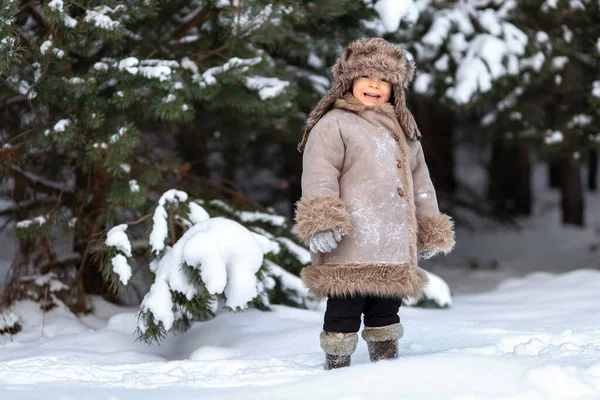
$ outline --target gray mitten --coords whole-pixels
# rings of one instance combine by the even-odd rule
[[[423,251],[421,254],[421,258],[425,259],[429,259],[436,255],[439,252],[436,250],[431,250],[429,251]]]
[[[342,236],[339,230],[335,229],[331,229],[327,230],[318,232],[311,237],[310,242],[310,250],[314,253],[318,252],[325,253],[329,252],[333,250],[337,247],[337,242],[341,241]]]

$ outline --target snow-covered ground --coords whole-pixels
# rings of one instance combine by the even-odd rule
[[[436,399],[485,400],[592,399],[600,398],[600,305],[596,299],[600,289],[600,270],[578,270],[564,274],[533,273],[522,279],[510,279],[488,293],[456,296],[452,308],[445,310],[402,308],[400,314],[406,333],[400,344],[400,359],[373,364],[369,362],[365,343],[361,341],[353,358],[353,366],[344,370],[324,371],[321,365],[323,357],[318,340],[322,319],[322,312],[275,306],[273,312],[248,311],[240,314],[225,313],[210,321],[196,324],[185,334],[167,339],[158,347],[135,342],[132,333],[136,326],[135,310],[116,307],[95,298],[96,313],[78,320],[61,308],[46,313],[43,338],[41,334],[41,314],[36,306],[26,303],[20,305],[21,311],[29,317],[23,332],[15,335],[12,344],[6,335],[0,336],[0,399],[157,399],[161,398],[194,399]]]
[[[136,342],[133,333],[137,325],[135,309],[118,307],[93,297],[95,313],[79,319],[61,308],[46,313],[42,337],[42,314],[34,303],[21,303],[17,310],[25,317],[23,331],[13,336],[0,335],[0,399],[62,400],[186,399],[362,399],[543,400],[600,399],[600,278],[600,193],[586,194],[586,229],[561,227],[558,212],[559,193],[542,190],[544,169],[536,170],[536,208],[533,217],[519,221],[520,231],[478,220],[476,231],[457,229],[457,249],[449,256],[423,262],[422,266],[446,279],[454,294],[452,307],[442,310],[403,307],[400,312],[406,335],[400,342],[400,359],[370,364],[365,343],[360,340],[351,368],[324,372],[318,338],[321,329],[323,308],[313,311],[276,306],[273,312],[220,313],[214,320],[194,324],[187,333],[168,338],[158,346]]]

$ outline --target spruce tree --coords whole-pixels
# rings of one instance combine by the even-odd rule
[[[70,294],[58,296],[75,311],[86,311],[85,293],[107,293],[129,281],[115,272],[134,260],[147,265],[147,258],[161,260],[164,253],[152,254],[147,238],[153,226],[151,219],[161,195],[173,188],[184,189],[191,199],[198,199],[212,216],[228,217],[279,246],[278,252],[269,252],[257,276],[264,290],[252,303],[258,307],[267,307],[270,301],[305,307],[310,298],[284,282],[286,272],[297,276],[307,256],[290,230],[290,221],[273,225],[267,218],[247,220],[244,211],[264,209],[243,195],[232,181],[244,166],[265,165],[264,149],[267,145],[292,150],[298,163],[294,164],[290,156],[278,161],[298,168],[301,159],[294,153],[305,115],[328,85],[328,69],[345,44],[367,32],[362,20],[375,16],[361,1],[277,2],[255,0],[243,1],[72,1],[52,0],[48,2],[4,2],[0,12],[0,56],[2,173],[15,206],[2,212],[15,220],[20,246],[5,295],[6,302],[15,301],[25,292],[23,284],[29,276],[42,273],[66,283]],[[171,293],[179,319],[169,329],[142,310],[140,316],[147,329],[139,332],[142,340],[158,340],[170,330],[184,330],[192,319],[209,316],[216,296],[200,289],[197,296],[187,299],[174,289]],[[191,200],[167,206],[169,232],[165,245],[174,246],[190,227],[186,223]],[[108,233],[120,226],[129,237],[131,249],[107,245]],[[225,157],[225,173],[215,179],[211,159],[217,151]],[[201,288],[203,283],[191,268],[189,279]],[[59,250],[62,239],[72,251]]]
[[[548,160],[562,160],[563,170],[576,171],[573,160],[583,160],[590,147],[598,146],[596,137],[598,113],[592,94],[594,81],[597,77],[598,51],[595,47],[598,35],[598,3],[593,1],[561,1],[553,2],[522,0],[511,2],[496,1],[456,2],[437,0],[420,9],[417,23],[406,19],[390,37],[405,44],[415,56],[419,70],[412,89],[441,107],[447,107],[467,115],[481,118],[479,135],[486,135],[486,140],[494,143],[493,160],[498,168],[492,168],[490,195],[499,207],[507,211],[527,214],[531,206],[531,191],[529,179],[517,183],[529,174],[529,148],[534,146],[548,156]],[[564,195],[578,193],[574,208],[583,209],[581,186],[562,190]],[[579,216],[567,217],[568,210],[563,207],[564,223],[582,224]],[[509,184],[503,184],[501,178],[507,178]],[[573,182],[573,177],[563,180]]]
[[[276,65],[262,49],[252,45],[251,37],[277,35],[283,17],[290,12],[290,4],[280,3],[274,6],[262,1],[236,2],[212,1],[159,2],[155,1],[104,2],[94,1],[65,2],[54,0],[41,3],[4,2],[1,11],[2,47],[0,112],[3,120],[1,169],[10,179],[20,244],[13,271],[15,277],[36,273],[57,272],[79,289],[77,298],[82,299],[84,293],[103,293],[107,290],[101,280],[98,258],[92,256],[110,226],[142,217],[153,207],[156,197],[170,187],[187,187],[195,197],[228,197],[187,172],[190,168],[181,162],[173,137],[182,126],[202,128],[207,109],[227,120],[243,118],[261,123],[294,109],[293,99],[294,90],[283,65]],[[58,253],[52,238],[73,236],[73,252],[66,259]]]

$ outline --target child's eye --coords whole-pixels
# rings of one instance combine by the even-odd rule
[[[363,75],[360,77],[368,79],[370,77],[367,75]]]
[[[388,83],[389,83],[389,80],[385,79],[382,79],[383,82]]]

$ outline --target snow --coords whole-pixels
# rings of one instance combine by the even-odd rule
[[[556,9],[558,0],[547,0],[542,4],[541,8],[543,10],[541,11],[548,12],[550,8]]]
[[[578,127],[583,127],[589,125],[593,120],[592,116],[584,114],[578,114],[572,117],[572,120],[566,125],[570,128],[577,126]]]
[[[140,187],[137,182],[137,180],[130,180],[129,183],[130,191],[134,193],[136,193],[140,191]]]
[[[168,234],[167,213],[164,207],[166,203],[178,204],[180,202],[186,202],[188,195],[184,192],[173,189],[171,189],[164,193],[159,200],[159,204],[155,210],[153,218],[153,229],[150,235],[150,242],[151,249],[154,254],[159,254],[164,248],[166,239]]]
[[[307,64],[312,67],[316,69],[324,68],[325,64],[324,60],[317,56],[315,53],[311,52],[308,57]]]
[[[193,72],[192,79],[193,82],[198,82],[199,86],[202,88],[216,83],[216,75],[223,73],[235,68],[242,67],[239,69],[243,72],[247,70],[249,66],[256,65],[262,61],[262,57],[257,57],[250,59],[242,59],[237,57],[233,57],[221,66],[208,68],[202,75],[199,74],[197,65],[187,58],[182,59],[182,67],[190,70]]]
[[[598,38],[596,44],[596,48],[599,53],[600,53],[600,38]]]
[[[157,79],[162,82],[169,79],[172,72],[171,68],[167,66],[141,66],[140,69],[140,75],[150,79]]]
[[[119,276],[120,281],[123,285],[127,285],[128,282],[132,275],[132,271],[131,267],[128,263],[126,257],[121,254],[118,254],[110,260],[113,267],[113,271]]]
[[[93,67],[95,70],[102,71],[107,71],[109,67],[106,63],[100,62],[96,62]]]
[[[543,65],[545,60],[545,55],[541,52],[537,52],[534,56],[521,60],[521,66],[525,68],[526,67],[530,67],[539,72],[541,69]]]
[[[552,58],[552,65],[553,69],[558,70],[562,70],[566,64],[569,60],[569,58],[565,56],[558,56]]]
[[[76,27],[78,23],[77,20],[66,14],[63,14],[63,21],[66,27],[70,28],[74,28]]]
[[[63,58],[65,54],[63,50],[57,48],[53,48],[53,53],[57,58],[61,59]]]
[[[68,127],[71,123],[72,122],[68,119],[61,119],[55,124],[53,128],[54,132],[64,132],[67,126]]]
[[[293,295],[291,299],[301,304],[303,299],[310,298],[310,295],[307,289],[302,282],[298,278],[276,264],[268,260],[266,262],[271,275],[278,278],[285,289],[290,290],[297,294],[295,299]],[[317,308],[319,302],[316,300],[306,305],[310,308]]]
[[[267,100],[279,96],[289,84],[289,82],[281,80],[277,78],[268,78],[260,76],[253,76],[251,77],[246,77],[246,85],[249,89],[254,90],[258,90],[261,100]]]
[[[152,312],[156,323],[161,322],[167,331],[171,328],[176,318],[172,309],[171,290],[180,292],[190,299],[197,295],[197,288],[190,283],[181,267],[184,263],[199,270],[203,283],[210,294],[224,294],[226,298],[225,305],[233,309],[244,309],[250,301],[258,295],[256,273],[262,264],[263,258],[263,251],[254,234],[236,222],[222,217],[216,217],[198,223],[185,232],[172,248],[168,246],[163,257],[151,266],[157,277],[149,292],[142,301],[141,310]],[[140,329],[145,329],[141,324]]]
[[[563,133],[559,131],[555,130],[556,131],[549,131],[547,135],[544,139],[545,143],[549,145],[552,144],[560,143],[563,141],[564,137]]]
[[[595,81],[593,82],[592,95],[595,97],[600,98],[600,79],[599,81]]]
[[[131,73],[134,74],[138,71],[135,67],[139,64],[139,60],[135,57],[129,57],[120,61],[117,66],[119,70],[126,70]]]
[[[30,220],[22,220],[18,222],[17,221],[16,227],[21,229],[25,229],[31,227],[31,225],[35,224],[39,226],[44,225],[47,221],[47,220],[46,216],[38,216]]]
[[[125,173],[129,173],[131,171],[131,167],[130,164],[125,163],[121,163],[120,166],[120,167]]]
[[[307,249],[303,247],[298,245],[290,239],[283,237],[278,237],[276,240],[282,244],[297,258],[300,263],[305,264],[309,264],[311,261],[310,254]]]
[[[189,205],[190,212],[189,214],[189,218],[192,223],[193,224],[197,224],[204,221],[209,220],[210,216],[206,210],[196,202],[190,202]]]
[[[416,77],[413,87],[416,92],[421,94],[426,93],[429,89],[433,81],[433,76],[430,74],[422,72],[420,72]]]
[[[382,23],[387,32],[394,32],[398,30],[401,21],[405,19],[409,22],[414,23],[418,19],[419,13],[413,0],[380,0],[374,5],[375,9],[378,13]]]
[[[440,307],[449,307],[452,303],[451,291],[447,283],[437,275],[426,270],[425,272],[428,278],[428,284],[423,289],[422,294],[422,298],[426,300],[432,300]],[[419,299],[410,298],[403,299],[403,305],[416,305]]]
[[[434,67],[439,71],[443,72],[448,71],[449,65],[449,60],[450,58],[448,54],[444,54],[434,63]]]
[[[286,220],[284,216],[269,214],[261,212],[253,211],[240,211],[235,214],[244,222],[257,222],[255,221],[266,222],[272,224],[276,226],[283,226],[286,224]]]
[[[566,43],[570,43],[572,41],[574,33],[565,25],[562,25],[563,35],[563,39],[564,39]]]
[[[116,143],[127,131],[127,128],[125,127],[121,127],[117,132],[117,133],[110,136],[109,141],[112,144]]]
[[[53,45],[53,43],[50,36],[50,38],[48,40],[44,41],[40,47],[40,53],[42,54],[46,54],[47,50]]]
[[[468,50],[459,63],[456,74],[456,84],[447,88],[446,95],[459,104],[465,104],[471,101],[474,94],[478,92],[486,92],[491,90],[493,81],[507,74],[515,74],[519,73],[518,64],[518,56],[524,53],[528,38],[510,24],[504,23],[501,26],[505,35],[504,39],[490,34],[478,34],[468,45]],[[508,68],[503,65],[503,59],[508,59]],[[491,18],[487,13],[483,15],[488,15],[485,19],[488,23]],[[457,54],[452,57],[456,59],[461,56]],[[488,27],[491,31],[496,29]],[[459,46],[464,47],[464,43]]]
[[[112,20],[106,13],[111,13],[118,10],[116,9],[124,8],[124,6],[117,6],[114,10],[109,7],[105,6],[101,6],[93,9],[92,10],[88,9],[85,14],[84,21],[88,23],[93,23],[96,27],[107,30],[112,31],[118,29],[121,22]]]
[[[126,257],[131,257],[131,245],[127,236],[125,232],[127,229],[127,224],[122,224],[114,227],[108,232],[107,237],[105,244],[106,246],[115,247],[116,250],[122,251]]]
[[[37,97],[37,93],[30,84],[26,81],[17,76],[13,75],[7,79],[7,83],[8,83],[21,94],[25,96],[29,99],[34,99]]]
[[[173,94],[169,94],[167,97],[163,98],[163,103],[170,103],[176,100],[176,96]]]
[[[66,289],[69,289],[64,283],[60,281],[54,273],[48,273],[41,275],[35,275],[28,277],[23,278],[26,280],[33,280],[37,286],[43,287],[47,285],[50,292],[54,292]]]
[[[48,3],[48,7],[55,11],[59,12],[63,12],[63,1],[61,0],[53,0]]]
[[[135,310],[115,306],[93,296],[94,313],[77,319],[61,306],[45,313],[44,338],[39,338],[42,314],[37,304],[25,301],[10,310],[14,315],[27,315],[22,332],[13,336],[14,344],[6,335],[0,336],[0,398],[34,399],[42,392],[47,399],[160,399],[168,396],[180,399],[295,399],[318,398],[360,399],[379,398],[441,399],[544,400],[591,399],[600,396],[600,333],[596,322],[600,307],[595,299],[600,287],[600,271],[578,270],[562,274],[536,273],[508,281],[488,293],[457,296],[450,309],[438,310],[401,307],[400,314],[406,332],[400,342],[399,359],[370,364],[365,342],[360,339],[350,368],[333,371],[322,370],[323,354],[319,346],[318,335],[322,328],[322,310],[303,310],[274,305],[272,313],[250,310],[240,314],[223,311],[213,320],[194,323],[189,332],[176,336],[171,335],[159,346],[149,346],[136,341],[132,334],[136,325]]]

